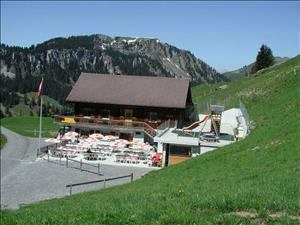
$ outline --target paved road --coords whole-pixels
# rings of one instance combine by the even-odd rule
[[[61,166],[57,163],[51,162],[49,163],[45,160],[40,159],[36,160],[36,151],[38,143],[38,139],[23,137],[7,129],[1,127],[1,132],[6,136],[8,141],[4,148],[1,151],[1,208],[17,209],[22,204],[27,204],[43,200],[65,196],[69,194],[69,190],[65,187],[67,184],[102,179],[106,177],[114,177],[134,173],[134,179],[137,179],[150,171],[150,168],[139,168],[102,165],[101,168],[101,176],[97,175],[97,174],[66,167],[63,161]],[[103,188],[102,182],[97,184],[87,185],[73,188],[73,193]],[[127,183],[130,179],[124,179],[120,180],[112,181],[106,184],[106,187]],[[72,167],[72,163],[68,165]],[[98,170],[95,167],[95,172]]]
[[[36,138],[31,138],[22,136],[15,133],[3,127],[1,127],[1,133],[5,135],[7,139],[7,142],[3,149],[0,151],[1,165],[1,180],[6,176],[16,167],[22,162],[29,161],[35,161],[36,159],[36,150],[38,147],[38,139]],[[44,138],[41,142],[42,145],[45,145]]]

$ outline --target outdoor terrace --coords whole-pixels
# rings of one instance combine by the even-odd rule
[[[106,127],[115,128],[120,127],[142,129],[152,137],[156,136],[157,132],[156,130],[161,123],[161,121],[157,121],[147,122],[143,120],[134,118],[130,119],[126,119],[123,117],[103,118],[99,117],[79,116],[67,116],[55,115],[54,117],[54,121],[60,123],[68,125],[82,124],[87,125],[96,125]]]

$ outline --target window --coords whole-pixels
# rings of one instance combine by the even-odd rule
[[[131,109],[125,109],[125,119],[130,118],[134,117],[133,116],[133,110]]]
[[[94,109],[89,107],[84,107],[83,110],[84,115],[86,116],[90,116],[94,113]]]
[[[155,112],[150,112],[149,115],[149,121],[153,121],[153,122],[157,120],[157,113]]]
[[[105,118],[109,118],[110,114],[110,110],[103,110],[102,113],[102,117]]]
[[[168,115],[165,116],[167,119],[174,120],[174,116],[170,114],[166,114]]]

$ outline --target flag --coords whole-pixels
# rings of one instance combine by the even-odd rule
[[[40,81],[38,92],[37,95],[40,96],[41,96],[42,91],[43,79],[42,77],[41,83]]]

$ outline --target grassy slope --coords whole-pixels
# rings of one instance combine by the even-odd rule
[[[5,136],[1,134],[0,139],[0,150],[3,148],[7,141],[6,137]]]
[[[1,119],[1,126],[5,127],[15,132],[25,136],[34,137],[38,137],[39,127],[39,117],[36,117],[25,116],[21,117],[10,117]],[[56,124],[53,123],[53,119],[49,117],[43,117],[42,124],[42,136],[45,137],[51,137],[55,134],[56,134],[60,126]]]
[[[267,216],[269,212],[283,212],[289,215],[296,215],[300,210],[300,173],[299,130],[299,95],[300,73],[296,77],[292,71],[294,65],[300,65],[300,56],[259,76],[233,83],[224,91],[214,92],[216,86],[199,86],[193,90],[196,101],[205,101],[213,96],[218,98],[227,100],[228,105],[235,103],[237,98],[242,98],[256,127],[247,139],[238,143],[227,146],[217,151],[208,153],[163,170],[152,172],[134,183],[100,191],[79,194],[61,199],[50,200],[24,207],[16,211],[8,211],[3,213],[3,223],[9,224],[174,224],[298,224],[286,215],[274,221]],[[227,214],[235,211],[257,211],[259,216],[254,219],[240,217]]]
[[[60,109],[62,108],[62,105],[57,101],[56,100],[45,95],[43,95],[43,104],[47,104],[49,103],[51,105]],[[27,95],[29,99],[34,98],[34,99],[37,103],[38,101],[37,93],[35,92],[28,92]]]
[[[236,70],[223,73],[224,76],[230,80],[238,80],[246,78],[248,75],[248,73],[251,77],[251,70],[255,63],[255,62],[248,65]],[[278,64],[286,62],[289,58],[285,57],[275,57],[275,64]]]
[[[20,103],[12,107],[11,110],[14,116],[30,116],[30,112],[32,111],[28,105],[26,105],[22,102],[20,102]]]
[[[31,111],[33,115],[37,115],[37,111],[39,106],[35,106],[34,109],[32,109],[27,105],[24,104],[24,95],[19,93],[19,96],[21,96],[20,101],[20,103],[16,105],[11,108],[11,112],[12,112],[14,116],[30,116]],[[59,110],[63,109],[62,108],[62,106],[60,103],[53,99],[45,95],[43,95],[43,104],[46,105],[48,104],[54,108],[56,108]],[[30,92],[26,93],[28,100],[28,102],[30,102],[32,98],[38,105],[39,103],[38,98],[36,92]]]

